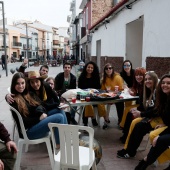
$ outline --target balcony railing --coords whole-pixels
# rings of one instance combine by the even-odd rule
[[[27,48],[27,44],[23,44],[23,49],[26,50]],[[30,43],[28,46],[29,51],[31,48],[32,50],[32,45]]]
[[[12,46],[15,47],[22,47],[22,43],[18,42],[12,42]]]
[[[59,41],[57,40],[53,40],[53,45],[59,45]]]

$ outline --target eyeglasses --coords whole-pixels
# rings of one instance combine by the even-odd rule
[[[132,66],[130,65],[125,65],[122,67],[126,68]]]
[[[114,68],[112,67],[106,67],[105,70],[112,70]]]
[[[150,73],[154,73],[154,71],[147,71],[145,74],[145,75]]]

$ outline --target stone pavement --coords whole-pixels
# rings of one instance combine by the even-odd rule
[[[138,152],[135,158],[131,159],[121,159],[116,157],[117,150],[119,150],[123,148],[123,144],[120,143],[119,139],[121,135],[122,135],[121,130],[118,129],[117,124],[117,116],[115,106],[114,108],[114,104],[111,108],[110,116],[110,120],[111,120],[110,126],[107,130],[103,130],[102,127],[95,128],[95,139],[97,139],[100,143],[102,147],[102,151],[103,153],[102,158],[97,166],[98,170],[120,170],[124,169],[129,170],[133,170],[136,165],[138,164],[138,160],[140,160],[147,154],[148,150],[148,149],[144,151],[138,151]],[[27,153],[26,154],[23,150],[21,166],[21,170],[51,170],[50,164],[47,151],[45,144],[40,144],[38,145],[30,145]],[[13,122],[11,116],[11,114],[5,100],[5,96],[8,92],[7,89],[10,85],[12,77],[12,73],[11,75],[10,71],[8,77],[5,76],[5,72],[0,71],[0,73],[2,76],[0,79],[0,102],[1,114],[0,119],[5,125],[9,131],[10,134],[12,134],[13,126]],[[58,67],[50,67],[49,76],[55,77],[56,75],[57,74],[63,70],[62,66]],[[148,170],[161,170],[163,169],[168,165],[166,164],[162,165],[159,165],[156,167],[153,165],[148,168]],[[39,70],[39,67],[30,67],[26,70]],[[145,146],[147,142],[147,138],[145,138],[142,143],[143,146]],[[13,65],[14,69],[22,63],[16,63],[17,64]],[[15,136],[15,140],[17,143],[18,136],[16,131]],[[75,73],[75,67],[73,67],[72,71],[74,75]],[[90,119],[89,120],[89,125],[92,126]],[[101,118],[101,125],[103,124],[103,120]],[[11,69],[13,63],[10,63]],[[78,118],[76,115],[76,119]]]

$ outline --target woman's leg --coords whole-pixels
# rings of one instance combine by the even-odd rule
[[[129,101],[125,102],[125,105],[123,114],[122,119],[120,123],[120,126],[123,127],[124,127],[125,121],[126,121],[126,117],[128,113],[129,111],[130,113],[130,109],[138,107],[138,105],[137,104],[131,105],[135,102],[133,101]]]
[[[137,118],[133,120],[130,126],[129,130],[128,135],[125,142],[124,149],[126,149],[129,141],[129,139],[134,128],[136,124],[142,120],[144,118]]]
[[[118,121],[118,125],[119,125],[122,119],[124,108],[124,103],[122,102],[118,102],[120,103],[115,103],[115,104],[117,111]]]
[[[64,119],[64,124],[68,124],[66,115],[64,111],[61,109],[58,108],[48,111],[47,115],[50,116],[54,114],[58,114],[59,113],[63,115]]]
[[[161,136],[158,138],[158,139],[155,147],[151,147],[151,148],[147,156],[147,162],[149,165],[155,162],[158,157],[166,150],[169,148],[170,144],[170,134],[166,134]]]
[[[128,135],[129,129],[131,125],[131,123],[133,120],[133,116],[131,112],[128,112],[127,117],[126,115],[126,119],[123,130],[123,137],[126,141],[126,139]]]
[[[168,149],[160,155],[157,159],[159,163],[160,164],[165,162],[169,160],[170,160],[170,149]],[[155,130],[154,129],[151,133],[150,131],[150,135],[149,135],[151,143],[152,143],[153,139],[157,136],[168,127],[161,127],[163,128],[159,128]]]
[[[136,152],[138,148],[139,147],[142,140],[144,136],[152,130],[152,128],[150,124],[151,123],[145,123],[141,121],[140,122],[136,124],[130,136],[128,145],[127,146],[126,150],[129,154],[130,155],[135,156],[136,154]]]
[[[36,139],[44,137],[48,134],[49,130],[48,123],[54,123],[65,124],[64,122],[64,118],[62,114],[58,113],[59,114],[56,114],[49,116],[42,120],[40,122],[29,129],[27,131],[27,135],[29,139]],[[56,144],[59,144],[59,135],[58,130],[56,127],[55,132]]]

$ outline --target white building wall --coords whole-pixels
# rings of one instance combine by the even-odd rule
[[[140,0],[136,2],[138,3],[133,4],[132,9],[125,9],[118,14],[107,24],[99,27],[99,29],[93,33],[92,42],[92,48],[91,55],[96,57],[96,41],[101,39],[101,56],[121,56],[125,57],[126,53],[126,24],[127,24],[137,19],[141,16],[144,16],[143,34],[143,38],[142,61],[142,66],[145,66],[145,60],[147,56],[151,56],[164,57],[170,56],[170,49],[169,51],[170,43],[170,21],[169,23],[170,14],[169,10],[170,2],[169,0],[162,0],[164,1],[158,0]]]

